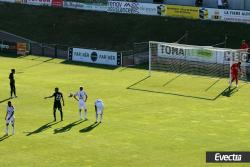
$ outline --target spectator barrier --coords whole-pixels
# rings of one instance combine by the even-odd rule
[[[171,5],[158,4],[144,3],[133,2],[121,1],[116,1],[110,0],[107,4],[99,3],[85,3],[72,1],[54,0],[0,0],[0,2],[17,3],[25,4],[29,5],[46,6],[59,7],[83,10],[97,11],[114,13],[135,14],[141,15],[160,16],[180,18],[195,19],[207,20],[216,21],[232,22],[243,23],[250,23],[250,11],[221,9],[209,8],[189,6]]]

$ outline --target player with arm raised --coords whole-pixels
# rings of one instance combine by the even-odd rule
[[[45,98],[45,99],[54,97],[53,113],[54,117],[54,121],[56,121],[56,110],[58,109],[60,111],[61,121],[63,121],[63,113],[62,108],[61,101],[63,102],[63,106],[64,106],[64,102],[63,95],[60,91],[59,93],[59,88],[55,88],[55,91],[53,95],[46,97]]]
[[[95,102],[95,106],[96,116],[96,122],[95,123],[99,122],[98,121],[98,115],[100,115],[100,124],[102,121],[103,112],[104,108],[104,104],[102,100],[101,99],[97,99]]]
[[[232,64],[230,68],[231,68],[230,71],[231,78],[229,79],[231,79],[230,82],[230,88],[232,86],[232,82],[236,81],[236,87],[238,87],[238,75],[239,73],[238,72],[242,73],[241,72],[241,62],[236,63]]]
[[[86,92],[84,91],[82,86],[80,86],[80,90],[75,94],[74,93],[74,97],[78,102],[79,108],[80,120],[82,120],[82,109],[84,109],[84,120],[87,120],[87,111],[86,102],[88,98],[88,96]]]
[[[6,136],[8,136],[8,127],[10,122],[12,126],[12,135],[14,135],[14,118],[15,120],[14,115],[14,111],[15,111],[14,107],[11,103],[11,101],[8,101],[7,111],[6,114],[5,118],[6,122]]]

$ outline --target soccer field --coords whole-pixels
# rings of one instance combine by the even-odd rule
[[[16,58],[6,57],[0,57],[0,113],[0,136],[4,136],[5,124],[4,118],[6,112],[7,100],[9,96],[9,83],[8,76],[11,68],[16,68],[16,84],[18,98],[11,100],[16,109],[15,135],[7,138],[0,137],[0,166],[23,167],[82,167],[88,166],[109,167],[113,166],[118,167],[198,167],[246,167],[250,164],[205,164],[205,151],[250,151],[250,116],[249,112],[250,104],[250,84],[241,82],[240,87],[229,92],[226,89],[228,85],[228,79],[224,79],[194,76],[190,75],[160,72],[153,72],[151,78],[146,78],[148,73],[146,70],[130,68],[115,68],[92,66],[79,63],[73,64],[63,60],[32,56]],[[64,121],[53,123],[52,109],[53,99],[44,100],[45,96],[52,95],[55,87],[59,87],[65,98]],[[76,101],[68,97],[69,93],[78,91],[80,85],[83,85],[89,97],[87,104],[89,121],[78,122],[78,106]],[[94,103],[95,99],[99,97],[103,99],[105,106],[103,123],[94,125],[95,120]],[[56,116],[59,118],[59,111]]]

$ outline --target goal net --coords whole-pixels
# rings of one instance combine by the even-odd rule
[[[149,74],[151,77],[152,70],[168,71],[180,73],[184,73],[198,75],[206,76],[223,77],[229,77],[231,73],[230,68],[233,63],[241,62],[241,66],[242,74],[240,79],[247,80],[247,71],[249,63],[247,63],[247,59],[248,53],[244,50],[240,50],[224,48],[219,48],[208,46],[199,46],[179,44],[175,43],[171,43],[155,42],[151,41],[149,44]]]

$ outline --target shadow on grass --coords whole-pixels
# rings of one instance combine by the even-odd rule
[[[113,70],[119,67],[119,66],[104,65],[100,64],[94,64],[90,63],[78,62],[74,61],[66,60],[60,63],[70,65],[84,66],[96,68],[100,68],[109,70]]]
[[[39,61],[39,63],[25,67],[16,72],[18,74],[25,73],[22,71],[24,71],[31,68],[36,67],[44,63],[52,63],[49,61],[51,61],[55,58],[45,57],[43,58],[49,58],[46,60],[36,60],[42,57],[40,56],[36,56],[36,57],[31,59],[27,58],[29,55],[21,56],[9,54],[1,54],[0,56],[3,57],[15,58],[24,59],[30,60]]]
[[[164,83],[163,87],[164,87],[172,82],[180,77],[182,74],[180,74],[170,80],[168,82]]]
[[[127,70],[128,69],[137,69],[148,70],[148,63],[143,63],[141,64],[133,65],[123,66],[121,70],[118,72],[122,72]]]
[[[4,136],[0,137],[0,142],[4,141],[5,140],[11,136],[9,135],[2,135]]]
[[[127,87],[127,89],[129,89],[138,84],[148,79],[149,78],[151,77],[149,76],[146,77],[133,84]]]
[[[96,64],[83,62],[79,62],[67,60],[65,60],[61,62],[59,63],[63,64],[70,65],[85,66],[89,67],[105,69],[110,70],[114,70],[119,67],[121,66],[104,65],[102,64]],[[40,57],[42,56],[37,56],[37,57],[30,59],[25,57],[29,56],[30,55],[25,56],[21,56],[12,54],[8,54],[2,53],[0,51],[0,57],[2,57],[17,58],[24,59],[37,61],[41,61],[36,59],[42,58]],[[20,71],[34,67],[40,65],[44,63],[50,63],[52,62],[48,62],[50,61],[54,59],[55,58],[50,58],[50,59],[43,61],[37,64],[26,67],[25,68],[20,70]],[[60,64],[58,63],[53,62],[53,63],[58,64]],[[45,58],[47,57],[45,56],[44,56]],[[22,73],[24,72],[19,72]]]
[[[5,99],[0,101],[0,103],[3,103],[11,99],[12,98],[7,98]]]
[[[221,93],[222,96],[229,97],[237,92],[238,92],[239,89],[236,89],[236,87],[232,88],[228,87],[225,91]]]
[[[74,122],[73,122],[65,126],[60,128],[54,129],[54,134],[61,133],[63,133],[71,130],[73,127],[82,123],[86,121],[84,120],[79,120]]]
[[[149,70],[148,69],[149,66],[148,61],[147,63],[143,63],[131,66],[130,68],[139,69]]]
[[[94,123],[85,128],[84,128],[78,131],[81,133],[84,133],[92,131],[93,129],[97,127],[100,123],[101,122],[97,123]]]
[[[218,78],[215,82],[210,85],[207,89],[204,90],[207,91],[209,90],[221,80],[221,78]]]
[[[217,100],[220,96],[225,96],[229,97],[233,94],[235,93],[239,90],[238,88],[236,92],[235,90],[234,92],[235,88],[230,90],[229,89],[228,87],[226,88],[216,96],[212,98],[204,97],[200,96],[196,96],[181,94],[177,93],[165,92],[157,91],[146,89],[137,88],[133,88],[134,86],[148,79],[149,78],[151,77],[149,76],[146,77],[139,81],[127,87],[128,90],[143,91],[143,92],[154,93],[169,95],[171,95],[183,97],[196,99],[205,100],[213,101]],[[217,80],[212,86],[218,82]],[[179,76],[176,77],[172,79],[175,79],[179,77]],[[171,80],[170,80],[171,82],[173,81]],[[164,83],[163,87],[165,85]]]
[[[39,63],[29,66],[25,67],[19,70],[22,71],[35,67],[36,67],[44,63],[46,63],[54,59],[55,58],[52,58],[45,60]]]
[[[15,58],[22,57],[20,55],[12,54],[4,53],[0,52],[0,57],[6,57],[11,58]]]
[[[19,58],[30,60],[36,60],[40,58],[41,58],[41,56],[37,56],[34,58],[27,58],[31,55],[26,55],[18,57]],[[46,58],[46,57],[45,56],[45,58]]]
[[[44,125],[43,125],[37,129],[32,132],[26,132],[29,133],[25,136],[30,136],[31,135],[40,133],[48,129],[49,129],[54,125],[59,123],[60,122],[56,122],[52,121],[54,122],[50,122]]]

